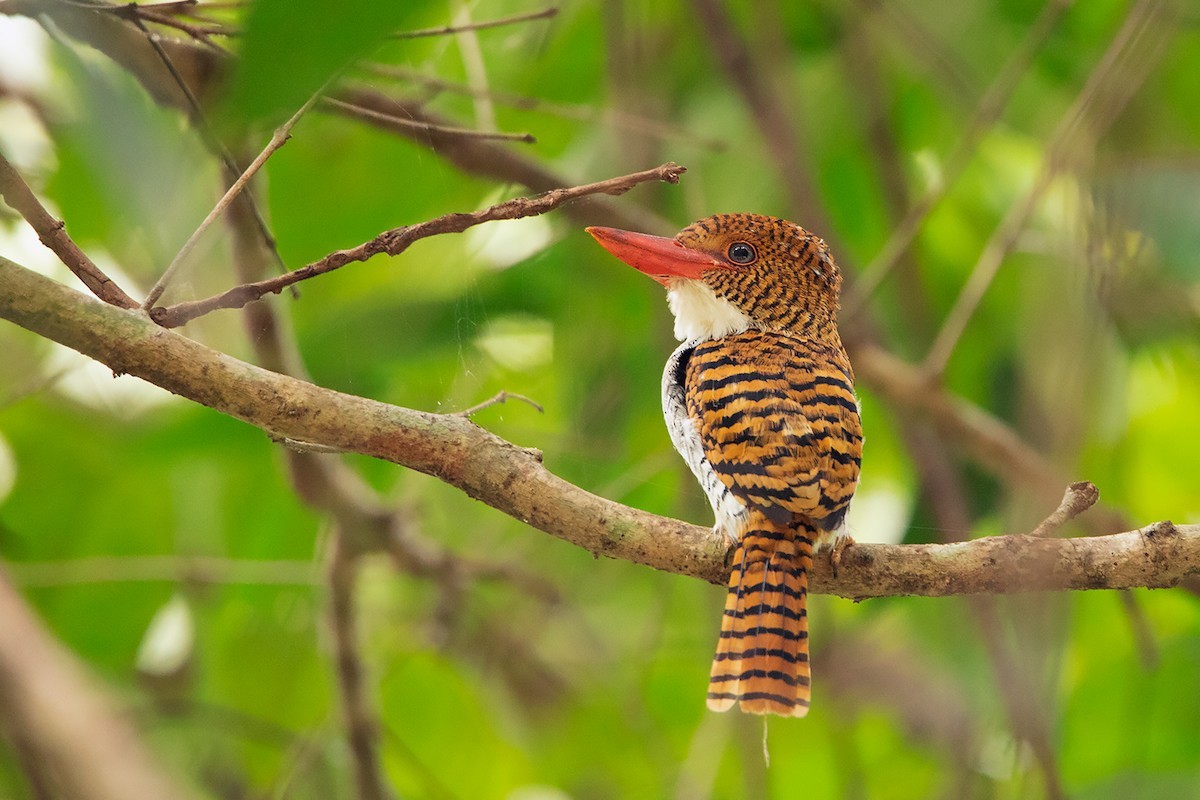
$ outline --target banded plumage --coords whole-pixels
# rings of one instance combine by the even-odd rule
[[[806,596],[814,547],[844,545],[843,522],[858,480],[863,439],[852,372],[836,326],[841,276],[823,240],[782,219],[747,214],[726,214],[699,220],[671,239],[606,228],[587,229],[608,251],[666,286],[677,337],[683,342],[668,361],[663,378],[663,409],[672,442],[698,479],[714,510],[717,531],[727,537],[734,551],[722,626],[710,675],[708,707],[721,712],[737,704],[744,712],[804,716],[810,701]]]

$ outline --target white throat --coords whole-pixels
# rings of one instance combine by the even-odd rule
[[[711,289],[701,281],[692,279],[681,279],[670,282],[668,294],[668,305],[675,318],[674,335],[679,341],[706,340],[726,336],[748,330],[752,325],[750,318],[727,300],[717,297]]]

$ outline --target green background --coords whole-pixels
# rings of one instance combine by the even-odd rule
[[[550,582],[558,597],[539,597],[515,581],[472,582],[458,595],[373,556],[358,585],[359,624],[386,778],[399,796],[436,798],[1044,797],[1043,769],[1010,719],[976,612],[961,598],[812,599],[815,703],[807,720],[769,722],[767,767],[759,719],[706,713],[702,698],[724,592],[701,582],[600,558],[537,532],[425,476],[355,456],[349,462],[422,536],[467,557],[522,568]],[[214,798],[353,797],[323,607],[322,570],[329,525],[292,492],[280,451],[261,431],[72,358],[22,330],[0,325],[0,557],[45,622],[127,704],[164,758]],[[1029,191],[1061,121],[1130,16],[1151,15],[1125,62],[1111,72],[1066,150],[1066,165],[1035,208],[949,361],[943,384],[1005,420],[1067,475],[1092,480],[1134,527],[1162,519],[1200,523],[1196,457],[1200,445],[1200,104],[1200,19],[1189,5],[1104,1],[1074,4],[1017,73],[1010,102],[986,127],[908,252],[867,305],[869,324],[885,348],[915,363],[924,356],[993,231]],[[647,185],[614,202],[657,234],[723,210],[794,216],[796,194],[698,17],[699,2],[567,2],[555,18],[452,37],[382,40],[387,31],[445,25],[461,11],[477,21],[538,9],[506,0],[457,5],[358,1],[332,13],[327,4],[261,0],[232,18],[245,34],[222,42],[245,58],[211,113],[218,131],[250,130],[258,143],[334,73],[397,98],[421,98],[456,125],[534,133],[538,143],[507,146],[577,184],[675,161],[689,168],[679,186]],[[507,389],[537,400],[546,412],[512,401],[474,417],[503,438],[544,451],[547,467],[575,484],[624,504],[709,525],[708,506],[669,444],[659,409],[659,370],[675,343],[660,287],[613,261],[563,212],[422,241],[398,258],[351,265],[269,302],[292,320],[299,349],[316,384],[412,408],[455,412]],[[904,215],[937,182],[995,78],[1028,36],[1041,4],[1009,0],[934,8],[917,2],[730,4],[731,23],[797,134],[796,150],[850,286]],[[1200,793],[1200,602],[1179,590],[1013,597],[997,601],[998,636],[1020,669],[1052,743],[1057,778],[1072,798],[1180,798]],[[0,141],[80,244],[139,299],[221,193],[217,166],[179,113],[156,106],[129,74],[67,37],[46,45],[52,79],[39,90],[47,115],[8,125]],[[267,165],[257,189],[286,263],[294,268],[389,229],[529,192],[464,173],[420,144],[315,110]],[[867,449],[853,531],[859,539],[917,542],[1026,531],[1050,511],[965,457],[959,442],[936,440],[965,490],[969,529],[945,530],[905,432],[926,425],[861,381]],[[216,228],[167,293],[170,302],[205,296],[233,284],[226,233]],[[241,358],[253,358],[238,312],[221,311],[188,326],[185,333]],[[477,98],[384,78],[363,65],[382,62],[480,89]],[[28,266],[53,263],[6,214],[0,252]],[[0,751],[0,796],[27,797],[17,766]],[[195,557],[217,559],[205,574],[179,581],[180,565]],[[1146,74],[1127,106],[1110,94]],[[154,675],[151,644],[177,659]],[[533,109],[503,103],[508,94],[538,99]],[[19,100],[0,98],[0,109],[17,116]]]

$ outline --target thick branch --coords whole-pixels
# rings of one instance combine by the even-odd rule
[[[328,390],[246,364],[156,325],[142,315],[96,302],[68,288],[0,257],[0,316],[107,364],[117,373],[129,373],[278,435],[374,456],[435,476],[494,507],[541,530],[599,554],[721,584],[727,574],[723,546],[710,530],[643,512],[600,498],[553,475],[532,452],[498,438],[462,417],[414,411]],[[1050,590],[1173,586],[1200,570],[1200,527],[1160,524],[1139,530],[1087,539],[1050,539],[1019,536],[990,538],[945,545],[857,545],[846,550],[837,579],[832,577],[827,558],[817,560],[811,590],[855,598],[908,594],[929,596]]]

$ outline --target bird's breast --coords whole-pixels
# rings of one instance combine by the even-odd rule
[[[858,480],[862,441],[859,410],[846,353],[835,343],[801,339],[779,333],[752,330],[695,344],[680,371],[682,375],[682,401],[709,467],[732,496],[783,524],[800,514],[822,529],[836,528],[841,523]]]

